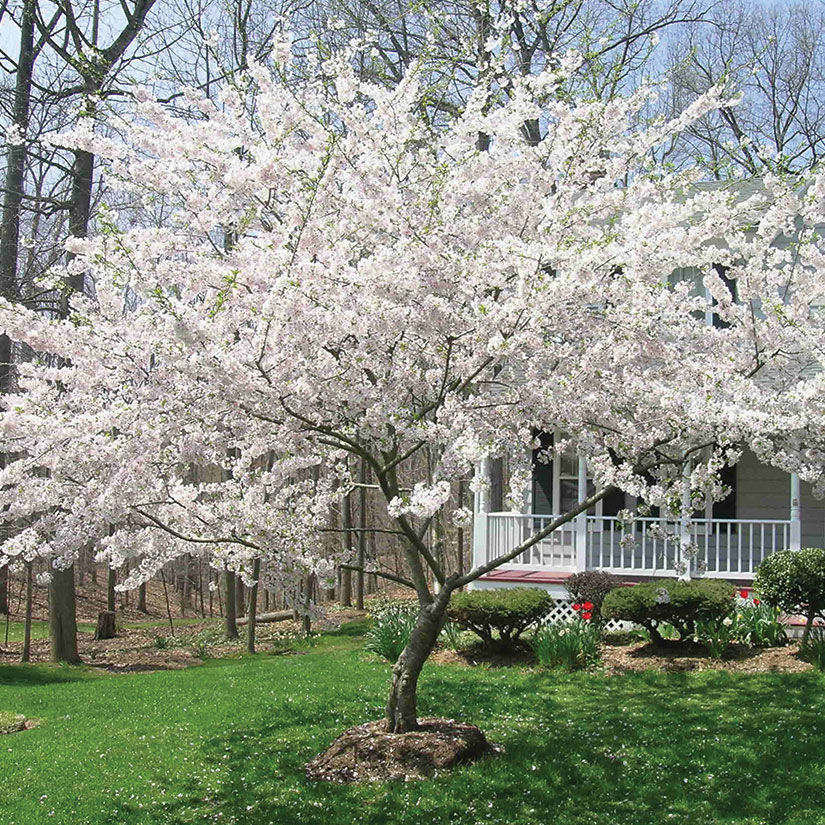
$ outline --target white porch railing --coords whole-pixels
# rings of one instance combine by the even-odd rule
[[[613,517],[587,516],[584,522],[575,520],[564,525],[531,547],[511,562],[511,566],[570,571],[581,569],[597,569],[627,575],[674,575],[679,571],[684,537],[689,537],[689,561],[693,573],[714,577],[752,578],[758,564],[771,553],[791,547],[791,520],[694,519],[685,524],[656,518],[638,518],[628,525]],[[546,526],[556,516],[509,513],[489,513],[479,536],[485,537],[483,557],[477,561],[488,561],[511,550]]]

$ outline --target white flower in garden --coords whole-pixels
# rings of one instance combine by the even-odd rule
[[[663,587],[661,587],[656,590],[656,594],[654,600],[656,604],[666,604],[670,603],[671,599],[670,595],[667,589]]]

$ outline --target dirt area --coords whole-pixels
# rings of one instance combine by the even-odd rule
[[[387,733],[384,720],[366,723],[350,729],[335,739],[328,749],[306,765],[306,775],[311,779],[342,783],[422,779],[450,769],[457,765],[473,762],[485,755],[498,752],[499,748],[490,744],[479,728],[446,719],[419,719],[419,729],[408,733]]]
[[[239,627],[240,639],[236,642],[225,642],[222,638],[222,624],[219,618],[174,627],[174,635],[168,624],[158,624],[150,627],[130,628],[119,627],[115,638],[97,641],[91,632],[78,632],[79,653],[85,664],[117,673],[178,669],[201,663],[206,658],[230,657],[246,650],[246,627]],[[261,651],[288,653],[302,645],[303,629],[301,623],[289,620],[258,625],[256,632],[256,647]],[[313,623],[313,631],[332,630],[344,623],[365,616],[364,612],[351,609],[329,611],[324,618]],[[0,649],[0,664],[18,663],[22,647],[22,642],[9,642]],[[49,639],[32,640],[31,662],[47,662],[49,658]],[[162,621],[160,617],[138,614],[138,621]],[[118,613],[119,625],[125,621]]]
[[[601,669],[612,675],[633,671],[660,670],[668,672],[681,672],[713,669],[749,673],[772,672],[802,672],[812,670],[812,665],[799,658],[797,645],[769,648],[749,648],[739,645],[732,645],[721,660],[711,658],[703,646],[692,643],[671,642],[666,648],[657,648],[646,641],[620,645],[601,644]],[[480,665],[495,667],[521,666],[526,667],[535,666],[535,659],[527,646],[517,646],[509,651],[485,651],[480,645],[457,651],[441,647],[431,655],[431,661],[441,664],[456,664],[470,667]]]
[[[723,659],[712,659],[702,646],[692,643],[674,643],[666,648],[657,648],[650,644],[639,643],[621,646],[602,645],[602,663],[610,673],[617,674],[632,671],[659,670],[671,672],[705,670],[722,670],[746,673],[779,672],[801,672],[811,670],[813,665],[799,658],[797,645],[768,648],[749,648],[735,644],[727,651]]]

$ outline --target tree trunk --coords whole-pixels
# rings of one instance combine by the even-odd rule
[[[245,604],[245,586],[240,576],[235,575],[236,594],[235,601],[236,613],[239,614],[244,610]]]
[[[351,547],[351,536],[352,520],[350,496],[346,495],[342,501],[341,513],[342,527],[342,549],[345,561],[350,563]],[[339,598],[342,606],[352,606],[352,575],[349,569],[340,568],[340,587]]]
[[[140,584],[138,590],[138,594],[137,609],[139,612],[146,613],[148,612],[147,608],[146,599],[146,582]]]
[[[366,560],[366,538],[367,516],[366,512],[367,498],[368,466],[363,457],[360,461],[359,474],[359,531],[357,541],[357,553],[356,562],[358,569],[356,573],[356,607],[360,610],[364,610],[364,568]]]
[[[33,594],[33,581],[32,561],[26,563],[26,592],[25,615],[24,632],[23,647],[21,655],[21,662],[29,662],[31,653],[31,636],[32,616]]]
[[[19,297],[18,264],[20,219],[23,200],[27,151],[26,142],[12,141],[7,147],[2,220],[0,228],[0,297],[14,302]],[[19,131],[21,138],[26,134],[29,120],[33,70],[36,53],[34,42],[35,16],[37,5],[36,0],[24,0],[20,16],[20,41],[12,109],[12,121]],[[11,378],[12,342],[4,332],[0,337],[0,392],[9,392]]]
[[[230,640],[237,639],[239,635],[236,622],[236,584],[234,571],[226,570],[224,574],[225,594],[225,612],[224,633],[225,639]]]
[[[78,653],[77,641],[76,610],[73,566],[66,569],[52,568],[49,586],[49,611],[51,650],[51,661],[73,664],[80,664],[81,660]]]
[[[108,610],[99,612],[98,616],[96,629],[94,637],[97,640],[102,640],[114,638],[116,634],[116,612]]]
[[[248,591],[249,595],[249,599],[247,611],[247,649],[250,654],[255,654],[255,641],[257,610],[258,584],[261,562],[257,557],[253,562],[253,577],[255,581]]]
[[[435,645],[446,618],[446,606],[449,595],[445,599],[446,588],[438,596],[435,601],[421,609],[408,643],[394,666],[389,697],[386,708],[387,731],[401,734],[418,728],[417,707],[417,684],[423,666]]]
[[[807,645],[814,621],[817,612],[810,606],[806,617],[806,621],[801,642],[801,647],[805,647]]]
[[[115,595],[116,573],[115,569],[111,567],[108,567],[107,574],[107,612],[113,612],[116,610]]]
[[[8,595],[9,591],[9,572],[8,565],[0,566],[0,613],[8,615],[9,611],[9,599]]]

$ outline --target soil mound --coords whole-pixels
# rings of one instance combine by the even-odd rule
[[[497,752],[501,749],[489,743],[484,734],[478,727],[440,718],[419,719],[419,729],[406,733],[387,733],[385,720],[369,722],[350,729],[335,739],[328,749],[307,764],[306,773],[310,779],[343,783],[375,781],[420,779],[433,776],[436,772],[447,771],[457,765],[471,763],[485,755]]]

